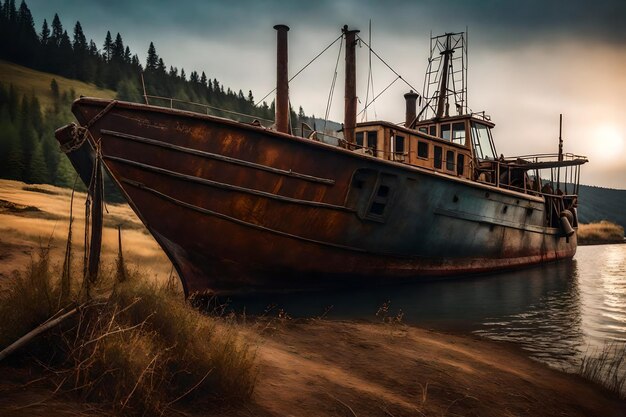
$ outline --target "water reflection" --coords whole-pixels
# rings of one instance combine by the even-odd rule
[[[579,287],[579,272],[577,259],[553,265],[549,268],[537,268],[529,271],[536,280],[542,281],[556,279],[561,284],[550,288],[538,297],[532,300],[518,313],[502,315],[496,314],[486,321],[482,321],[474,333],[496,340],[508,341],[519,344],[533,358],[544,361],[563,369],[569,369],[576,364],[579,357],[587,345],[582,329],[581,297]]]
[[[275,310],[282,309],[293,317],[312,317],[321,315],[332,304],[328,317],[338,319],[365,319],[376,320],[375,313],[384,302],[391,301],[390,314],[403,310],[405,322],[438,329],[469,331],[491,339],[509,341],[521,345],[532,357],[564,369],[574,369],[582,355],[589,351],[589,347],[601,346],[608,341],[626,341],[626,245],[580,247],[574,260],[498,274],[418,283],[405,285],[343,291],[294,294],[278,294],[231,299],[231,307],[240,312],[245,306],[247,313],[262,314],[270,304]]]

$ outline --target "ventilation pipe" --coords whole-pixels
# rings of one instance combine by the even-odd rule
[[[410,90],[411,91],[403,95],[404,96],[406,103],[405,123],[405,127],[410,128],[414,127],[411,125],[415,122],[416,116],[416,106],[417,99],[420,95]]]
[[[273,27],[277,32],[277,77],[276,92],[275,115],[275,120],[276,130],[283,133],[289,133],[289,97],[288,74],[288,38],[287,34],[289,27],[285,25],[277,25]]]
[[[344,128],[343,130],[345,142],[355,144],[355,134],[357,110],[356,81],[356,35],[360,30],[349,30],[346,24],[342,31],[345,37],[346,45],[345,59],[346,63],[345,76],[345,97],[344,120]]]

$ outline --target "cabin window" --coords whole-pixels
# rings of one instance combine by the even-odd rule
[[[486,159],[495,159],[495,150],[492,145],[489,128],[487,126],[480,123],[472,122],[472,139],[476,156],[479,159],[485,160]]]
[[[442,139],[450,141],[451,140],[450,131],[450,124],[442,124],[441,127],[441,137]]]
[[[464,122],[461,122],[457,123],[453,123],[452,126],[452,141],[461,145],[465,145],[465,124]]]
[[[463,175],[464,169],[464,155],[459,153],[457,156],[457,170],[456,170],[458,175]]]
[[[429,157],[428,153],[428,143],[424,142],[418,141],[418,147],[417,154],[418,152],[418,157],[423,158],[427,158]]]
[[[419,127],[418,130],[423,133],[427,134],[428,132],[428,131],[427,127]]]
[[[437,170],[442,168],[442,147],[438,146],[434,146],[434,166]]]
[[[372,151],[375,157],[377,155],[376,150],[377,152],[377,146],[378,132],[376,131],[368,131],[367,134],[367,145]]]
[[[355,137],[357,146],[360,148],[364,146],[363,139],[364,141],[364,133],[362,132],[356,132]]]
[[[446,153],[446,169],[450,171],[454,171],[455,169],[455,155],[454,151],[448,150]]]
[[[431,136],[435,136],[437,135],[436,130],[436,125],[433,125],[429,126],[429,133]]]
[[[394,139],[394,149],[393,151],[397,154],[404,154],[404,148],[405,138],[402,136],[396,135]]]

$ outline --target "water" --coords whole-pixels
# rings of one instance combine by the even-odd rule
[[[317,317],[327,312],[327,318],[380,320],[376,313],[380,306],[390,300],[389,315],[394,317],[402,310],[404,322],[429,328],[473,333],[489,339],[512,342],[521,346],[531,357],[561,369],[575,372],[583,355],[592,355],[608,343],[626,343],[626,245],[579,246],[577,255],[571,260],[504,273],[426,282],[389,287],[382,287],[346,291],[293,294],[275,294],[230,300],[230,305],[240,312],[244,305],[248,314],[261,314],[269,308],[271,316],[281,309],[292,317]]]

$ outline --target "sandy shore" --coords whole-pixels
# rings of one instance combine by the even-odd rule
[[[554,370],[529,359],[513,346],[470,337],[440,333],[401,325],[310,320],[302,321],[286,321],[274,320],[241,327],[243,331],[258,344],[259,375],[252,401],[247,404],[225,406],[218,410],[197,409],[183,411],[192,416],[403,416],[601,416],[605,417],[626,415],[626,403],[599,387],[579,377]],[[105,415],[103,411],[63,395],[50,396],[52,390],[23,385],[32,377],[3,368],[0,373],[12,377],[0,379],[0,414],[8,416],[80,415]]]

